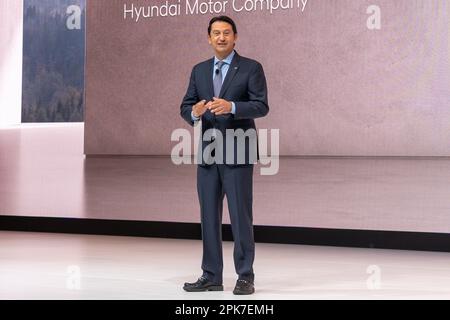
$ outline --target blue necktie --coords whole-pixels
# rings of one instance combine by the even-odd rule
[[[218,98],[220,94],[221,89],[223,80],[222,69],[222,68],[225,63],[222,61],[218,61],[216,64],[217,67],[213,81],[214,91],[214,96]],[[216,134],[215,129],[212,134],[212,140],[214,141],[216,137]],[[215,127],[215,115],[213,120],[214,124],[214,129]],[[215,153],[214,150],[213,153]]]
[[[216,65],[217,65],[217,70],[216,68],[215,76],[213,80],[214,90],[214,95],[215,97],[219,97],[222,85],[223,79],[222,72],[222,68],[225,63],[222,61],[218,61]]]

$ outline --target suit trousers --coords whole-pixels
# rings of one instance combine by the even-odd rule
[[[234,261],[235,269],[239,279],[243,279],[253,282],[254,278],[253,265],[255,253],[252,206],[253,200],[253,165],[229,166],[225,164],[213,164],[209,166],[198,166],[197,173],[197,188],[201,212],[201,226],[203,246],[203,253],[202,264],[203,276],[216,283],[222,284],[223,278],[222,228],[223,199],[226,195],[234,243]]]

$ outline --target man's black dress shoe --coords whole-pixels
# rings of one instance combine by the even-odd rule
[[[206,278],[202,276],[194,283],[185,283],[183,287],[184,290],[188,292],[193,292],[212,291],[223,291],[223,288],[224,289],[222,284],[217,284],[210,281]]]
[[[238,281],[237,279],[236,285],[233,291],[233,294],[238,295],[247,295],[252,294],[255,292],[254,285],[252,282],[246,280],[240,279]]]

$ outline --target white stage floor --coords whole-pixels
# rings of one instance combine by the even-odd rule
[[[200,275],[201,241],[188,240],[57,234],[10,232],[0,232],[0,299],[140,299],[148,300],[163,299],[175,300],[238,299],[327,299],[450,299],[450,253],[326,247],[295,245],[256,244],[255,279],[256,294],[244,297],[233,296],[232,291],[235,281],[235,277],[232,259],[232,242],[224,242],[224,292],[187,293],[182,290],[182,283],[194,280]]]

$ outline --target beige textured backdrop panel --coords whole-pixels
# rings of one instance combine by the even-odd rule
[[[226,11],[237,23],[239,35],[237,49],[240,54],[259,60],[263,65],[267,76],[271,111],[267,117],[257,121],[258,128],[280,128],[280,150],[282,155],[370,155],[437,156],[450,155],[450,113],[449,2],[444,0],[379,0],[375,3],[381,8],[381,30],[371,30],[367,27],[368,7],[375,1],[355,0],[309,0],[303,13],[298,10],[288,10],[245,12]],[[87,154],[163,155],[169,154],[174,144],[170,140],[171,132],[177,128],[189,128],[179,116],[179,106],[186,89],[190,72],[193,65],[212,56],[212,50],[208,45],[206,27],[212,14],[141,19],[137,22],[130,18],[124,19],[124,5],[137,7],[165,3],[156,1],[96,0],[87,2],[87,42],[85,150]]]

